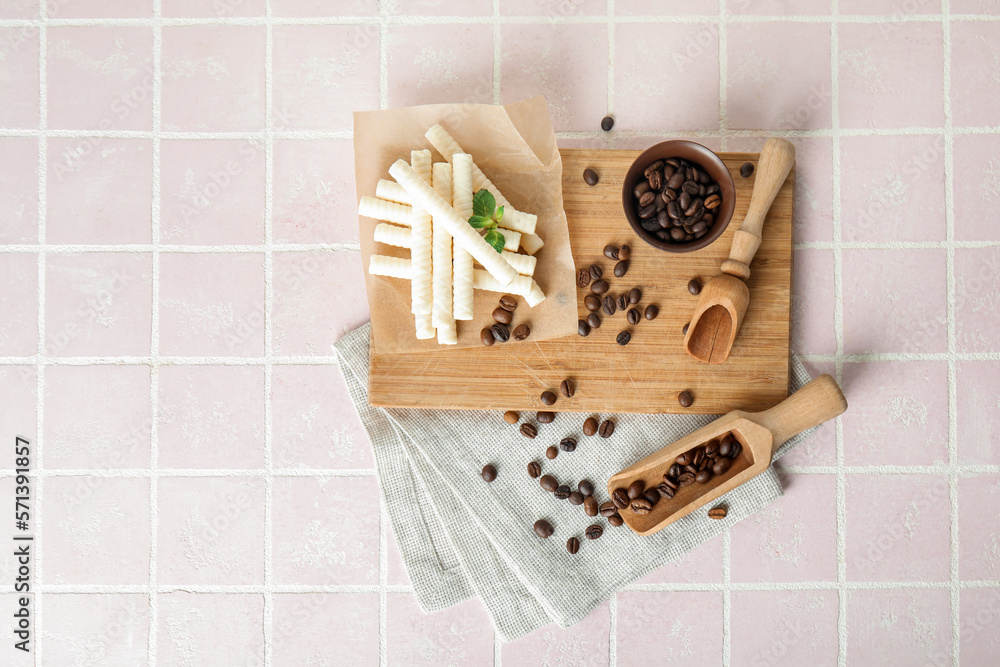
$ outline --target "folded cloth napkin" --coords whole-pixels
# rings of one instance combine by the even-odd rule
[[[610,439],[582,436],[583,414],[559,413],[553,423],[539,425],[538,439],[525,438],[494,411],[458,411],[378,408],[368,405],[369,328],[366,324],[342,338],[335,346],[351,396],[372,443],[381,493],[419,604],[426,611],[439,610],[475,595],[480,597],[502,641],[510,641],[553,622],[565,627],[580,621],[619,588],[686,553],[781,496],[779,479],[772,468],[719,499],[729,508],[725,520],[709,520],[704,512],[695,512],[651,536],[640,537],[626,527],[611,528],[602,517],[587,517],[582,508],[554,498],[525,472],[528,461],[540,461],[543,472],[574,488],[579,480],[589,479],[597,486],[597,500],[607,501],[606,481],[612,474],[717,418],[709,415],[604,415],[617,423]],[[547,461],[543,449],[569,435],[578,438],[577,450]],[[792,390],[796,390],[811,379],[804,367],[792,359]],[[553,537],[543,540],[534,535],[533,524],[543,517],[556,528]],[[811,436],[809,431],[787,441],[775,454],[775,459]],[[600,540],[584,539],[584,529],[595,522],[606,528]],[[497,480],[487,485],[479,474],[487,462],[497,467]],[[568,554],[565,541],[574,535],[582,541],[577,555]]]

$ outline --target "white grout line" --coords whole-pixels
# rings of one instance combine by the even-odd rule
[[[264,220],[265,234],[264,277],[264,337],[264,465],[265,469],[264,482],[264,617],[263,621],[264,665],[268,667],[273,663],[273,624],[274,611],[273,588],[273,515],[274,493],[273,454],[273,417],[270,397],[272,388],[273,322],[273,247],[273,197],[274,163],[273,114],[274,102],[273,79],[273,21],[271,0],[265,0],[266,23],[265,28],[265,114],[264,118],[265,174]]]
[[[614,0],[606,0],[608,57],[608,78],[606,108],[606,115],[615,119],[615,83],[617,26],[614,20],[615,9]],[[599,132],[603,138],[605,148],[615,148],[619,133],[606,132],[602,128]],[[597,136],[597,129],[592,133]],[[588,131],[588,135],[593,134]]]
[[[44,441],[45,366],[43,362],[45,351],[46,234],[47,216],[47,139],[45,135],[47,128],[47,38],[46,13],[47,1],[39,0],[39,20],[37,24],[39,55],[39,134],[38,141],[38,239],[37,316],[38,344],[36,364],[36,438],[34,454],[34,469],[44,473],[42,466]],[[44,581],[44,542],[41,538],[43,533],[44,485],[44,475],[40,475],[36,482],[36,497],[34,534],[38,540],[34,575],[35,593],[32,597],[35,609],[34,628],[35,640],[34,661],[36,665],[43,665],[44,627],[44,611],[43,596],[40,591]]]
[[[618,612],[617,597],[620,592],[616,591],[611,594],[609,601],[609,667],[617,667],[617,632]]]
[[[379,499],[379,574],[378,597],[378,650],[380,667],[385,667],[388,663],[387,638],[387,538],[388,516],[384,500],[380,492]],[[388,50],[387,46],[388,32],[387,26],[389,17],[387,3],[391,0],[377,0],[379,19],[379,109],[388,109]]]
[[[492,59],[492,98],[493,104],[500,104],[502,99],[501,92],[501,74],[502,54],[501,49],[502,37],[500,27],[500,0],[493,0],[492,7],[493,16],[492,33],[493,40]]]

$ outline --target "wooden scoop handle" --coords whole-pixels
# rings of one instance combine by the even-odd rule
[[[836,381],[829,375],[822,375],[814,379],[776,406],[764,412],[748,415],[749,418],[770,430],[773,436],[772,451],[792,437],[806,430],[819,425],[842,414],[847,408],[848,404]]]
[[[745,281],[750,277],[749,265],[760,245],[763,222],[776,195],[783,184],[795,161],[795,146],[788,141],[776,138],[769,138],[765,144],[760,154],[754,186],[748,210],[740,229],[736,231],[728,260],[724,261],[721,269],[723,273],[738,277]]]

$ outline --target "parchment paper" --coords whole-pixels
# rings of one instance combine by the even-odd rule
[[[512,340],[504,345],[519,345],[575,334],[578,320],[575,293],[575,272],[561,190],[561,160],[544,98],[540,96],[503,106],[466,104],[431,105],[381,111],[354,112],[354,142],[357,196],[374,196],[377,180],[388,177],[388,168],[396,159],[409,159],[411,150],[431,148],[435,162],[444,160],[423,136],[428,128],[439,122],[473,158],[476,164],[518,210],[538,215],[537,233],[546,244],[538,253],[534,278],[548,298],[532,309],[521,299],[512,324],[527,323],[531,329],[529,340],[519,343]],[[415,338],[414,319],[410,311],[410,281],[367,275],[369,257],[375,253],[409,258],[409,250],[375,243],[372,235],[378,221],[360,216],[359,231],[371,318],[372,350],[375,355],[455,348]],[[481,346],[480,329],[493,324],[491,314],[501,294],[475,290],[474,320],[457,322],[458,347]]]

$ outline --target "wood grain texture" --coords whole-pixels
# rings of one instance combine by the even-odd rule
[[[688,293],[687,282],[695,276],[707,283],[728,256],[733,236],[747,212],[754,179],[739,176],[740,165],[758,160],[758,154],[726,153],[720,155],[733,176],[737,191],[736,211],[726,232],[706,249],[686,254],[665,253],[645,243],[630,228],[621,210],[622,178],[639,151],[562,149],[564,202],[576,267],[600,264],[614,296],[638,286],[644,294],[638,308],[654,303],[661,309],[657,319],[629,326],[623,312],[602,319],[602,326],[585,338],[577,336],[538,342],[510,342],[487,348],[471,348],[402,355],[372,355],[368,400],[374,406],[455,409],[507,409],[597,413],[725,413],[736,409],[762,411],[789,395],[789,339],[794,169],[779,192],[764,223],[762,243],[753,262],[750,280],[751,302],[728,362],[710,366],[689,357],[684,350],[682,329],[694,310],[697,298]],[[601,250],[608,243],[631,245],[630,269],[623,279],[612,276],[615,262],[604,257]],[[564,378],[576,380],[577,391],[573,399],[562,397],[549,409],[539,399],[544,390],[556,390]],[[475,319],[458,325],[478,329],[493,323],[488,313],[479,313]],[[532,312],[522,302],[511,324],[532,323]],[[598,172],[601,183],[590,188],[581,177],[588,166]],[[686,389],[696,397],[693,406],[681,408],[676,396]],[[628,346],[618,346],[614,338],[624,329],[633,333]],[[581,320],[589,313],[582,304],[589,289],[576,291]]]

